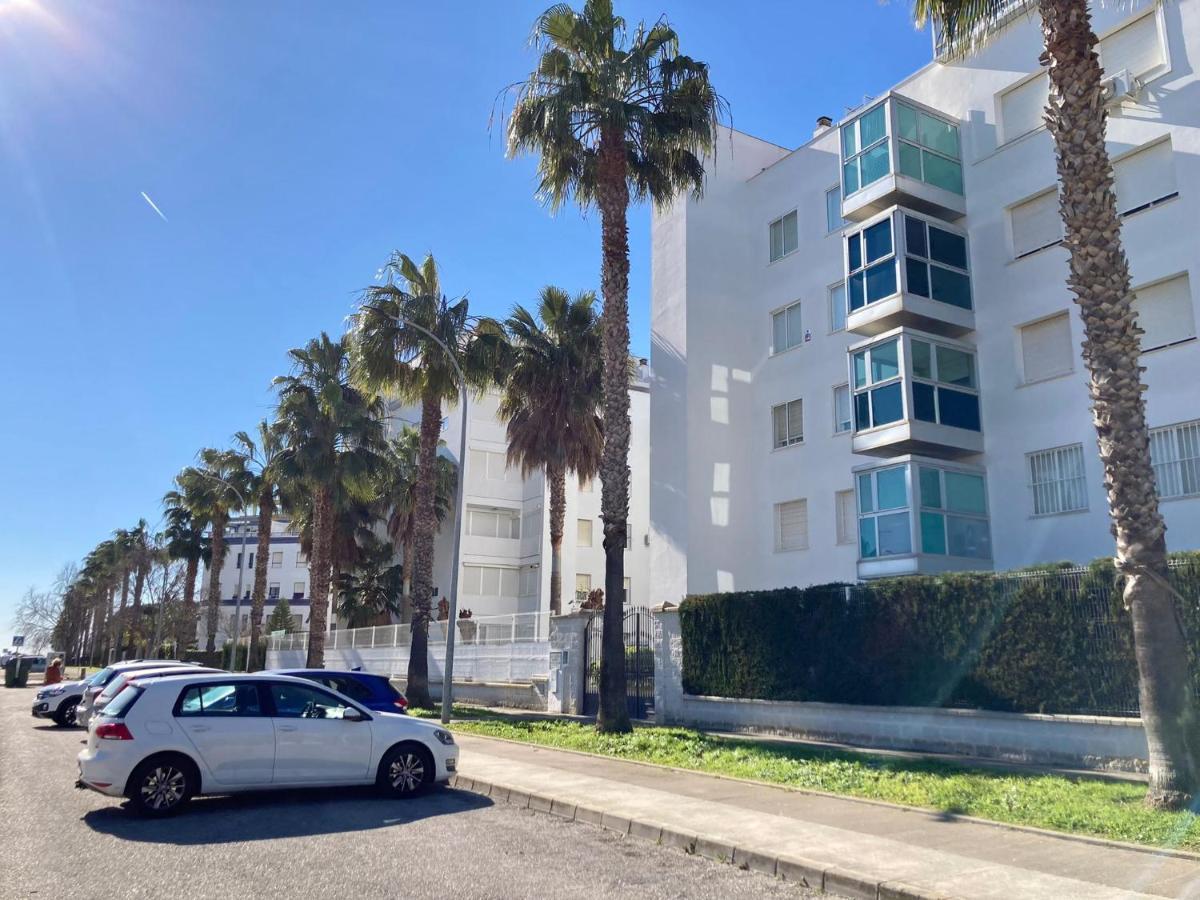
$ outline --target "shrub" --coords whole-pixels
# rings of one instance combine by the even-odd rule
[[[1059,567],[998,574],[967,573],[885,579],[860,585],[840,584],[691,596],[681,605],[684,689],[689,693],[719,696],[884,705],[955,706],[1010,711],[1124,715],[1137,713],[1137,675],[1129,616],[1122,603],[1120,578],[1107,558],[1080,569]],[[1194,661],[1200,654],[1200,552],[1173,555],[1172,581],[1186,601],[1179,612],[1190,637]]]

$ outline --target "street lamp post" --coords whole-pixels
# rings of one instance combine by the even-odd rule
[[[242,522],[240,528],[240,543],[241,557],[238,562],[238,575],[235,602],[233,629],[233,640],[231,652],[230,670],[236,672],[236,657],[238,641],[240,637],[240,610],[242,599],[244,565],[246,561],[246,523]],[[242,509],[248,508],[244,497],[236,487],[226,480],[217,476],[201,471],[201,475],[222,484],[234,492],[237,496]],[[246,671],[249,671],[250,660],[247,652]],[[213,574],[219,579],[219,572]]]
[[[467,457],[468,402],[466,381],[455,355],[440,338],[431,331],[397,314],[395,318],[401,325],[415,329],[432,339],[447,355],[457,375],[459,384],[461,416],[460,443],[456,482],[456,524],[453,543],[450,600],[447,625],[441,708],[441,723],[446,724],[450,722],[453,693],[453,673],[458,601],[458,588],[460,564],[462,530],[464,526],[465,510],[464,474]]]

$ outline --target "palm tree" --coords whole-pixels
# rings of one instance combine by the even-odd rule
[[[278,426],[263,420],[258,425],[257,441],[244,431],[236,433],[234,437],[235,448],[242,455],[248,474],[248,487],[257,504],[257,530],[254,580],[250,616],[249,653],[247,660],[248,668],[257,665],[264,607],[266,598],[272,524],[272,520],[277,507],[280,460],[284,448],[282,432]]]
[[[394,550],[391,544],[374,538],[359,547],[359,559],[352,569],[342,572],[337,581],[338,603],[337,612],[347,620],[347,628],[357,628],[375,624],[380,617],[396,615],[399,611],[403,577],[401,565],[393,563]]]
[[[1124,601],[1131,614],[1138,667],[1141,716],[1147,737],[1150,776],[1147,803],[1160,808],[1179,808],[1187,804],[1200,786],[1198,713],[1191,686],[1186,641],[1168,577],[1165,525],[1160,513],[1150,453],[1140,361],[1140,330],[1134,308],[1129,267],[1121,241],[1111,165],[1105,145],[1107,115],[1096,41],[1087,0],[1037,0],[1045,45],[1041,61],[1048,69],[1050,97],[1045,120],[1054,143],[1060,186],[1060,207],[1069,259],[1069,280],[1086,332],[1082,347],[1115,539],[1117,568],[1124,576]],[[1006,5],[1002,0],[914,0],[914,14],[919,24],[934,20],[949,43],[967,47],[980,42],[1000,21]]]
[[[111,571],[120,590],[119,606],[115,614],[110,617],[108,643],[115,649],[118,656],[122,655],[125,648],[125,638],[127,623],[126,609],[128,604],[133,551],[133,537],[128,529],[116,529],[107,547],[110,557]]]
[[[520,88],[508,125],[509,155],[529,152],[539,154],[540,198],[556,209],[573,197],[582,207],[599,207],[602,232],[602,416],[605,426],[601,465],[606,597],[598,726],[601,731],[628,731],[622,634],[625,531],[628,512],[629,395],[628,254],[627,214],[631,198],[668,206],[683,190],[700,196],[704,178],[703,156],[712,151],[723,103],[709,81],[707,65],[679,53],[678,37],[664,17],[649,27],[641,22],[629,40],[625,21],[614,14],[611,0],[586,0],[581,13],[562,3],[549,8],[535,23],[532,40],[540,53],[535,70]]]
[[[175,479],[176,488],[164,494],[166,527],[164,533],[167,554],[170,559],[183,561],[185,565],[183,588],[183,612],[179,629],[175,637],[179,646],[186,646],[196,639],[196,620],[195,585],[200,563],[210,564],[211,542],[205,531],[208,525],[203,495],[196,493],[200,487],[205,495],[208,487],[197,485],[194,480],[185,478],[182,474]]]
[[[521,468],[523,476],[543,468],[550,488],[549,514],[551,550],[550,611],[561,614],[561,549],[564,527],[566,478],[568,470],[585,480],[597,475],[603,438],[599,415],[601,390],[600,335],[593,292],[582,292],[572,300],[564,290],[548,285],[541,292],[537,318],[519,304],[506,323],[511,347],[499,412],[500,418],[507,423],[508,462]]]
[[[141,628],[142,600],[147,579],[155,558],[155,550],[146,520],[140,518],[136,526],[128,533],[130,545],[130,560],[134,575],[131,620],[129,627],[134,654],[138,656],[137,647],[144,644]]]
[[[436,505],[437,457],[443,406],[457,403],[460,387],[455,366],[448,354],[452,353],[468,384],[461,387],[482,390],[494,383],[498,354],[504,343],[502,326],[493,320],[471,318],[466,297],[451,302],[441,291],[438,269],[432,254],[419,267],[405,254],[395,253],[385,268],[387,283],[368,288],[353,319],[355,378],[369,389],[388,392],[403,401],[421,404],[421,416],[414,521],[412,580],[413,594],[412,642],[406,688],[409,700],[419,707],[433,706],[428,689],[428,624],[432,602],[434,541],[437,528]],[[437,336],[441,343],[428,337],[427,331]]]
[[[308,499],[311,525],[309,649],[307,667],[322,668],[327,623],[335,501],[339,491],[369,500],[371,475],[378,466],[379,451],[383,444],[382,401],[373,393],[357,389],[349,380],[348,336],[333,340],[325,332],[302,348],[289,350],[293,371],[274,380],[280,394],[277,415],[285,446],[279,458],[280,478],[299,484],[290,492]]]

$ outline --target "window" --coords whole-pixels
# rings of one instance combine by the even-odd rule
[[[958,127],[953,124],[898,101],[895,105],[896,125],[898,140],[898,172],[958,195],[963,194],[963,180],[960,159]]]
[[[828,288],[830,316],[830,333],[845,330],[847,310],[845,282],[840,282]]]
[[[882,102],[841,128],[841,140],[843,164],[842,184],[844,195],[848,196],[889,174],[890,170],[889,147],[885,108]]]
[[[268,586],[268,599],[273,600],[277,600],[280,595],[280,583],[270,583]]]
[[[1037,251],[1060,243],[1062,239],[1062,222],[1059,210],[1057,190],[1052,189],[1014,206],[1010,209],[1010,222],[1012,235],[1014,258],[1021,258]]]
[[[632,582],[630,577],[624,577],[623,582],[624,602],[628,604],[631,593]]]
[[[1165,63],[1165,56],[1159,34],[1157,20],[1154,12],[1142,16],[1109,35],[1099,42],[1100,61],[1106,77],[1125,70],[1133,77],[1141,76]]]
[[[536,596],[538,589],[538,570],[530,566],[524,566],[519,573],[519,596],[524,597],[529,597]]]
[[[632,545],[633,535],[631,526],[629,522],[625,522],[625,550],[632,550]]]
[[[899,340],[893,339],[852,355],[855,430],[860,431],[899,421],[904,418],[903,389],[901,381],[898,353]]]
[[[841,215],[841,189],[839,184],[827,190],[825,194],[827,225],[827,233],[831,233],[840,229],[848,223]]]
[[[1123,217],[1158,205],[1178,196],[1174,167],[1174,160],[1171,141],[1167,139],[1142,148],[1115,161],[1113,167],[1118,211]]]
[[[908,292],[965,309],[972,309],[972,304],[966,238],[959,234],[936,226],[912,215],[904,214],[906,288]]]
[[[250,552],[248,559],[248,564],[247,568],[252,570],[255,566],[255,552]]]
[[[462,590],[464,594],[474,596],[516,598],[519,590],[519,574],[517,568],[477,565],[464,565],[462,571]]]
[[[834,428],[835,435],[851,431],[853,425],[852,418],[850,393],[848,384],[843,384],[833,388]]]
[[[274,551],[271,555],[271,568],[278,568],[283,566],[283,551]]]
[[[991,552],[984,480],[982,476],[926,466],[918,466],[919,480],[921,552],[925,554],[981,559],[991,559]]]
[[[798,221],[796,211],[792,211],[771,223],[769,227],[770,249],[770,261],[774,262],[796,250],[798,246]]]
[[[1007,142],[1030,132],[1043,125],[1045,110],[1048,104],[1048,92],[1049,88],[1047,75],[1040,73],[1023,81],[1000,95],[1000,115],[1003,137],[1003,141]]]
[[[243,554],[240,552],[236,554],[235,569],[241,569],[243,560]]]
[[[223,683],[191,686],[184,691],[179,702],[177,716],[184,717],[213,716],[261,716],[261,711],[257,684],[235,684]]]
[[[904,465],[861,473],[857,478],[860,558],[867,559],[912,553],[912,547],[907,478],[908,467]]]
[[[301,551],[297,553],[296,560],[296,564],[299,568],[299,566],[304,566],[308,564],[308,556],[303,552]]]
[[[1200,419],[1188,422],[1152,429],[1150,433],[1150,444],[1152,461],[1159,497],[1163,499],[1200,495]]]
[[[588,477],[579,481],[579,491],[582,493],[593,493],[594,489],[594,478]]]
[[[507,539],[520,539],[520,515],[516,510],[504,509],[491,509],[476,507],[467,507],[467,534],[472,536]]]
[[[1073,445],[1028,454],[1030,485],[1033,497],[1033,515],[1040,516],[1087,509],[1086,486],[1082,444]]]
[[[889,217],[846,237],[846,269],[849,288],[849,311],[852,312],[866,305],[894,295],[898,289],[892,225],[892,219]]]
[[[1136,289],[1134,302],[1138,323],[1144,332],[1141,338],[1142,352],[1157,349],[1196,338],[1196,327],[1189,279],[1187,273]]]
[[[1057,315],[1020,327],[1020,336],[1024,383],[1031,383],[1071,372],[1074,367],[1074,353],[1071,341],[1069,314],[1064,312]]]
[[[521,479],[519,470],[507,467],[506,453],[486,450],[470,449],[468,456],[469,471],[474,478],[500,481],[519,482]]]
[[[347,710],[352,708],[332,694],[313,686],[285,683],[269,683],[268,691],[274,706],[274,717],[290,718],[341,719]]]
[[[807,502],[804,498],[774,505],[775,513],[776,551],[786,551],[807,549],[809,545],[808,529]]]
[[[976,431],[981,431],[980,415],[974,355],[963,350],[943,345],[912,339],[910,343],[912,382],[912,419]]]
[[[298,581],[293,583],[293,592],[292,599],[303,599],[305,592],[305,581]]]
[[[796,302],[772,314],[772,332],[773,336],[772,353],[777,354],[796,346],[802,343],[804,338],[801,322],[801,302]]]
[[[582,601],[586,599],[591,590],[592,580],[590,574],[576,574],[575,579],[576,599]]]
[[[773,445],[776,449],[785,447],[803,441],[803,400],[797,399],[784,404],[777,405],[772,408],[773,431]]]
[[[577,519],[577,536],[576,547],[593,547],[593,524],[591,519]]]
[[[853,544],[856,539],[856,529],[857,519],[855,501],[855,491],[851,489],[835,492],[836,532],[838,544]]]

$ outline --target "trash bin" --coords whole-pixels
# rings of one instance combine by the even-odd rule
[[[14,656],[5,663],[5,687],[26,687],[29,673],[33,663],[33,657]]]

